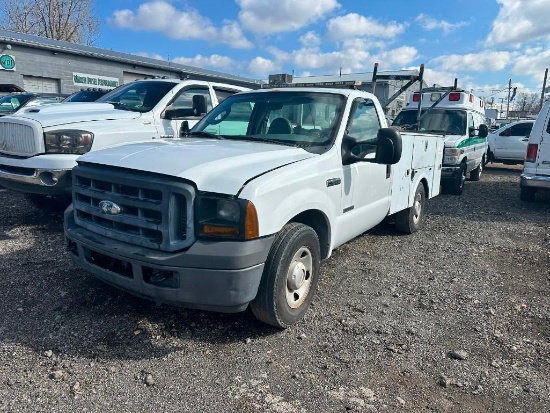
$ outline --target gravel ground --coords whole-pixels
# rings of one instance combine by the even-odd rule
[[[519,168],[494,164],[485,170],[480,182],[467,182],[462,196],[441,195],[430,201],[425,229],[411,236],[397,235],[387,222],[335,251],[323,265],[318,295],[303,321],[284,332],[261,324],[248,312],[229,315],[158,306],[107,286],[71,264],[63,249],[62,214],[46,214],[27,204],[21,195],[1,188],[0,243],[0,411],[108,412],[336,412],[355,411],[398,412],[550,412],[550,196],[542,193],[535,203],[519,202]]]

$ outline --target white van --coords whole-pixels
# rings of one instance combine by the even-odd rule
[[[441,181],[441,185],[446,192],[457,195],[462,193],[467,174],[472,181],[478,181],[486,161],[487,151],[487,137],[488,129],[486,123],[483,101],[471,93],[456,89],[451,91],[446,88],[429,88],[424,90],[422,94],[416,92],[411,96],[407,105],[398,114],[393,122],[392,126],[407,130],[417,130],[423,133],[444,134],[445,144]]]
[[[523,171],[521,175],[520,186],[521,190],[520,195],[520,199],[524,201],[531,202],[535,200],[535,195],[538,190],[550,190],[550,101],[547,101],[539,113],[529,137]]]

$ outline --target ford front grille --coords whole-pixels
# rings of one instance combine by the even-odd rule
[[[190,185],[154,174],[148,174],[116,168],[96,167],[89,165],[79,165],[73,169],[73,203],[76,223],[93,232],[110,238],[140,246],[165,251],[173,251],[186,248],[194,242],[193,221],[193,207],[194,189]]]

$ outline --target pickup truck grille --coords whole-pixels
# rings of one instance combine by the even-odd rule
[[[40,150],[37,146],[33,128],[27,125],[17,123],[5,122],[0,122],[0,153],[18,156],[31,156],[36,154]]]
[[[95,167],[91,165],[79,165],[73,169],[73,204],[76,224],[100,235],[139,246],[166,251],[174,251],[186,248],[194,242],[193,221],[193,202],[195,194],[193,187],[180,181],[175,181],[159,175],[142,173],[119,168]]]

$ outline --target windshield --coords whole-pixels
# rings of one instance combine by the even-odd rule
[[[0,99],[0,112],[4,113],[9,112],[13,112],[26,103],[30,99],[34,96],[31,94],[23,94],[19,95],[7,95],[1,98]]]
[[[147,112],[153,109],[168,92],[176,86],[176,82],[159,81],[152,80],[148,81],[138,81],[129,83],[121,86],[113,90],[96,100],[96,102],[112,103],[116,109],[128,110],[140,112]]]
[[[91,102],[96,100],[107,92],[103,91],[89,91],[85,90],[83,91],[79,91],[74,93],[68,97],[63,100],[63,102]]]
[[[461,135],[466,135],[466,128],[467,122],[466,111],[462,110],[432,109],[421,119],[419,128],[417,124],[417,110],[402,110],[396,117],[392,125],[401,127],[403,129],[417,130],[423,132],[439,133]],[[425,109],[421,111],[422,116],[426,111]]]
[[[191,131],[191,135],[210,137],[214,136],[229,139],[270,142],[275,144],[295,146],[301,147],[312,152],[320,153],[332,145],[340,118],[345,102],[344,96],[335,94],[300,91],[285,92],[277,91],[239,94],[229,97],[201,120]]]

